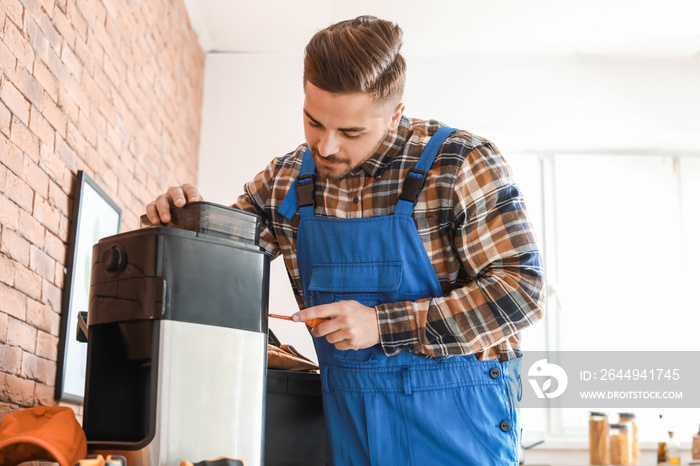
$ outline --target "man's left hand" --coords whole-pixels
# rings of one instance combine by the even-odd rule
[[[326,337],[327,341],[335,346],[339,350],[356,350],[370,347],[380,343],[377,314],[374,307],[365,306],[356,301],[341,301],[308,308],[291,315],[293,320],[299,322],[305,322],[314,319],[329,319],[315,326],[311,332],[314,337]]]

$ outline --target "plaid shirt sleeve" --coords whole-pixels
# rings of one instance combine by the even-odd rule
[[[431,357],[441,357],[478,353],[485,354],[485,358],[511,359],[518,356],[518,332],[542,318],[544,306],[544,283],[541,259],[520,191],[512,180],[510,169],[496,147],[487,142],[476,147],[462,146],[467,153],[459,171],[450,178],[452,197],[452,218],[446,230],[451,244],[461,263],[457,285],[446,296],[410,302],[387,304],[377,306],[381,343],[386,353],[391,356],[405,349]]]

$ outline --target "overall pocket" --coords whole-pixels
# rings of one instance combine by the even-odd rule
[[[373,307],[378,304],[398,301],[402,279],[402,262],[388,261],[383,262],[325,263],[318,263],[314,265],[308,289],[312,305],[327,304],[344,300],[354,300],[366,306]],[[352,350],[343,351],[334,349],[334,358],[339,361],[358,362],[370,362],[375,359],[376,347],[356,351]]]

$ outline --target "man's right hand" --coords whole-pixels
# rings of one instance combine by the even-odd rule
[[[149,220],[155,225],[162,223],[169,223],[171,219],[170,210],[171,206],[181,207],[190,202],[202,201],[203,199],[197,188],[190,184],[186,183],[180,186],[174,186],[169,188],[166,193],[159,195],[156,200],[150,203],[146,207],[146,214]]]

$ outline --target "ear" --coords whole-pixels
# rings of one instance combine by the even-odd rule
[[[389,121],[389,129],[394,132],[398,126],[405,109],[405,105],[403,103],[399,103],[392,114]]]

